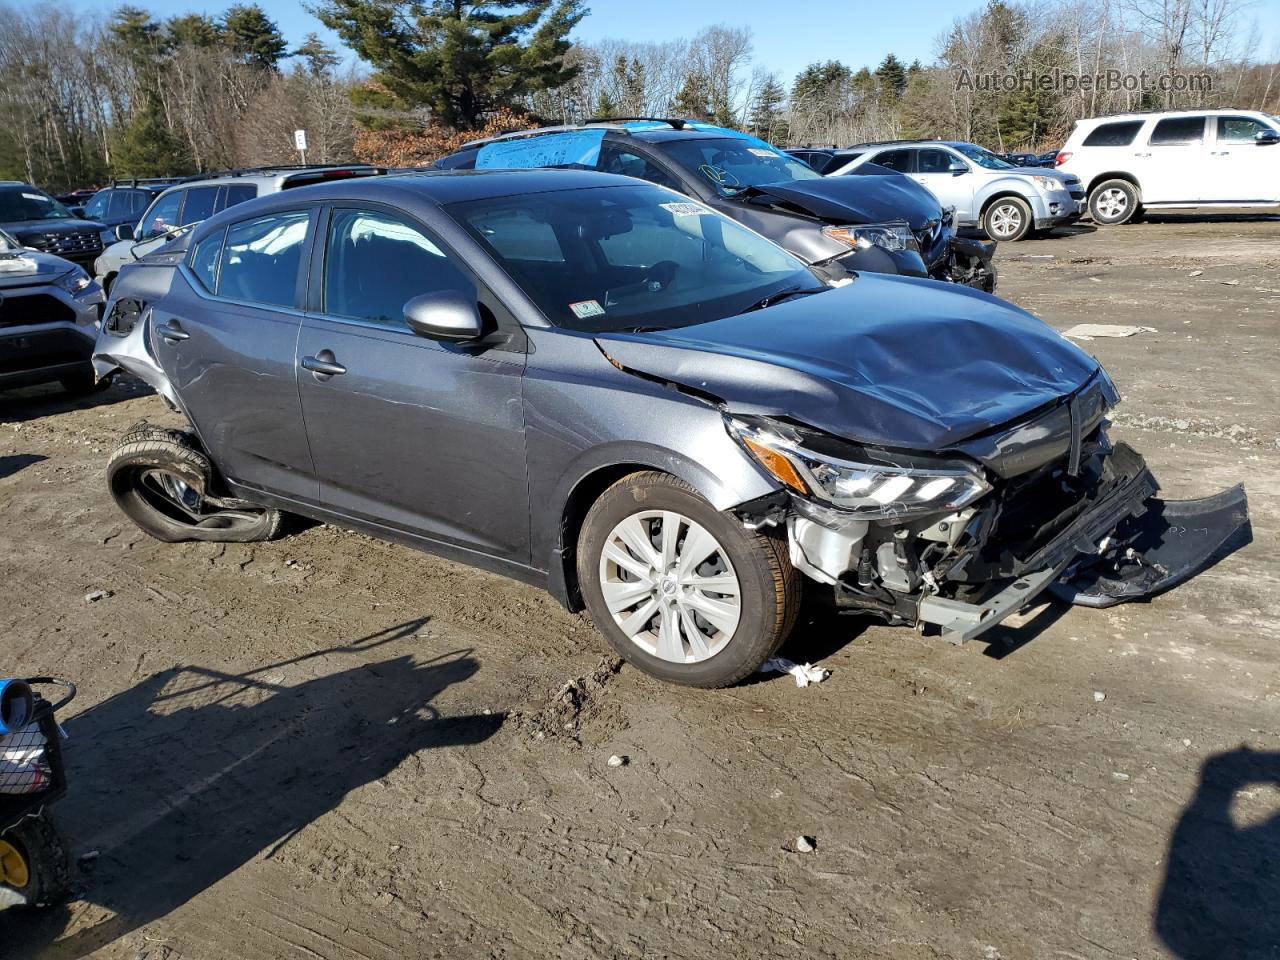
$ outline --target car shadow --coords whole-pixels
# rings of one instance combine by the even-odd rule
[[[1173,956],[1185,960],[1272,960],[1280,954],[1280,808],[1276,802],[1280,785],[1280,752],[1257,752],[1244,747],[1210,757],[1202,767],[1197,792],[1183,812],[1171,836],[1163,885],[1156,902],[1154,931]],[[1261,806],[1269,806],[1264,817],[1250,817],[1252,822],[1236,823],[1236,817],[1245,812],[1256,814]],[[1232,810],[1243,799],[1245,806]]]
[[[0,455],[0,480],[19,472],[27,467],[48,459],[43,455],[31,454]]]
[[[0,911],[0,940],[8,957],[80,958],[170,913],[251,860],[269,858],[352,791],[390,774],[407,758],[425,749],[478,743],[493,735],[504,721],[502,715],[441,716],[431,704],[446,688],[470,679],[479,665],[462,649],[420,663],[405,655],[379,661],[362,656],[350,666],[284,687],[279,672],[307,660],[348,652],[363,654],[418,631],[426,619],[409,622],[347,645],[236,675],[191,666],[165,670],[66,721],[69,792],[53,811],[80,849],[100,850],[81,900],[105,909],[110,918],[68,933],[72,904],[37,912]]]
[[[136,378],[125,375],[117,375],[106,389],[86,394],[72,394],[55,384],[0,390],[0,423],[12,423],[23,422],[66,412],[110,405],[154,394],[151,388]]]

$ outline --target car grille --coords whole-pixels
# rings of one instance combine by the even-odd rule
[[[99,230],[60,234],[52,234],[30,237],[26,240],[26,244],[42,252],[79,259],[94,257],[102,251],[102,242]]]
[[[53,296],[46,294],[27,295],[17,296],[9,292],[0,303],[0,328],[67,322],[74,322],[76,318],[75,312],[69,307]]]

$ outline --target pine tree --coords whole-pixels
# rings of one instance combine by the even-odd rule
[[[194,13],[170,18],[164,25],[168,43],[174,47],[187,46],[206,48],[218,46],[223,40],[221,26],[211,18],[202,14]]]
[[[888,103],[896,103],[906,91],[907,83],[907,71],[903,64],[893,53],[888,53],[875,72],[882,100]]]
[[[116,138],[113,153],[113,172],[118,176],[146,177],[171,176],[194,171],[192,166],[167,125],[159,95],[154,88],[147,92],[145,100]]]
[[[442,122],[451,127],[473,130],[482,125],[485,114],[504,106],[512,106],[529,93],[566,84],[577,75],[577,68],[565,65],[569,34],[586,13],[577,0],[452,0],[448,3],[425,3],[420,0],[321,0],[315,11],[321,22],[338,33],[344,43],[378,71],[374,79],[392,96],[405,104],[429,107]]]
[[[760,138],[773,143],[785,142],[787,138],[787,124],[782,111],[786,93],[776,76],[770,75],[760,89],[752,110],[749,127],[751,133]]]
[[[327,76],[341,63],[341,58],[334,49],[323,43],[317,35],[313,32],[307,34],[302,45],[290,55],[301,58],[304,62],[307,73],[314,78],[319,78]]]
[[[693,74],[688,74],[673,103],[674,110],[679,117],[696,120],[705,121],[712,119],[709,104],[709,91],[705,79]]]
[[[266,69],[275,70],[287,51],[287,45],[278,27],[257,4],[231,6],[223,16],[222,24],[226,45],[246,63]]]

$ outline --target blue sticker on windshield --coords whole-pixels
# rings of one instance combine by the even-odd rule
[[[492,168],[525,169],[564,166],[581,166],[594,168],[598,160],[605,129],[588,129],[489,143],[478,150],[475,165],[476,169]]]

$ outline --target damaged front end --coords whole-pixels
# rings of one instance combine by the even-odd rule
[[[1159,486],[1140,456],[1127,445],[1108,442],[1101,386],[1096,384],[1027,422],[929,457],[854,444],[799,424],[762,417],[727,417],[728,430],[785,487],[785,494],[737,510],[748,525],[786,524],[792,565],[815,581],[831,586],[837,607],[876,614],[891,623],[935,626],[956,644],[972,639],[1028,605],[1046,590],[1077,605],[1101,606],[1148,597],[1185,581],[1249,539],[1247,504],[1242,486],[1199,501],[1165,501],[1156,497]]]

